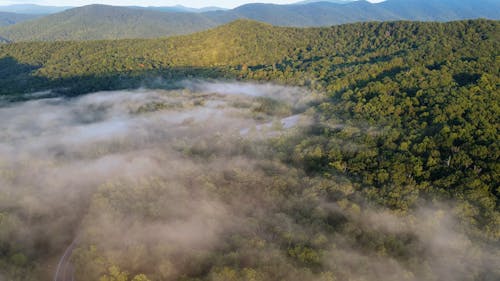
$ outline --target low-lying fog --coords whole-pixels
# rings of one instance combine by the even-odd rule
[[[5,211],[9,215],[1,222],[10,226],[0,229],[0,240],[15,241],[26,253],[36,255],[48,251],[47,256],[60,254],[61,248],[79,234],[80,221],[86,217],[93,194],[104,184],[136,182],[157,177],[171,181],[174,195],[161,206],[171,209],[168,205],[176,203],[183,191],[176,189],[174,182],[184,178],[188,174],[211,174],[210,170],[225,167],[251,169],[253,160],[241,158],[241,153],[232,151],[246,146],[238,144],[261,140],[284,133],[296,126],[307,124],[309,117],[303,113],[311,97],[302,89],[268,85],[224,83],[184,82],[185,89],[168,91],[142,89],[130,91],[99,92],[72,99],[60,98],[42,99],[19,103],[9,104],[0,108],[0,211]],[[197,220],[183,228],[182,223],[162,234],[173,237],[177,245],[183,236],[178,231],[189,231],[201,241],[209,244],[210,228],[203,224],[204,219],[223,210],[215,203],[190,200],[179,206],[174,214],[182,213]],[[108,230],[122,232],[117,226]],[[166,190],[157,196],[167,197]]]
[[[272,138],[285,137],[310,124],[313,118],[307,104],[319,97],[302,89],[264,84],[185,82],[182,90],[138,90],[95,93],[72,99],[54,98],[9,104],[0,108],[0,233],[0,242],[15,245],[8,251],[18,251],[39,262],[35,270],[42,280],[50,280],[56,262],[66,247],[76,238],[78,246],[72,254],[78,280],[97,280],[110,265],[117,265],[132,274],[146,273],[151,280],[185,280],[189,277],[205,277],[200,280],[472,280],[471,276],[495,272],[496,253],[482,248],[453,228],[454,218],[435,207],[427,208],[403,218],[387,212],[351,209],[345,198],[355,193],[348,184],[307,178],[300,170],[279,161],[279,153],[266,143]],[[419,255],[425,257],[426,264],[418,264],[419,260],[385,257],[359,249],[350,237],[325,232],[320,226],[302,222],[288,213],[297,208],[350,220],[361,228],[385,233],[390,236],[408,235],[408,243],[418,243]],[[310,239],[317,242],[310,246],[325,249],[318,258],[312,253],[298,254],[281,250],[283,240],[291,246]],[[334,186],[344,196],[343,203],[325,201],[318,186]],[[329,271],[322,272],[301,268],[293,258],[311,259],[311,269],[320,264]],[[234,279],[223,279],[225,269],[219,265],[239,267]],[[271,270],[275,275],[245,271],[252,268]],[[297,253],[304,249],[296,246]]]

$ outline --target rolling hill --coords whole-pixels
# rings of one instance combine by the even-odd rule
[[[402,19],[425,21],[448,21],[460,19],[487,18],[492,19],[500,19],[500,1],[494,0],[423,0],[388,0],[375,5],[396,15]]]
[[[389,0],[384,2],[373,4],[366,1],[357,1],[340,4],[327,2],[316,2],[304,4],[281,5],[267,4],[247,4],[231,10],[222,10],[202,12],[163,12],[170,10],[158,8],[116,7],[101,5],[92,5],[72,9],[36,20],[7,27],[0,28],[0,36],[7,38],[12,41],[38,41],[140,38],[149,38],[185,34],[208,29],[238,19],[250,19],[281,26],[307,27],[320,26],[328,26],[346,23],[373,21],[413,20],[424,21],[446,21],[477,18],[499,19],[500,2],[493,0],[465,0],[461,1],[443,0]]]
[[[285,26],[310,27],[315,26],[327,26],[346,23],[370,21],[396,20],[401,18],[396,15],[366,1],[357,1],[349,4],[339,4],[324,2],[320,2],[301,5],[284,5],[262,4],[250,4],[241,6],[226,12],[224,14],[233,18],[246,18],[269,23],[274,25]],[[205,13],[210,16],[216,13]]]
[[[1,30],[0,35],[13,41],[26,41],[75,40],[108,39],[125,38],[147,38],[163,36],[168,36],[191,33],[218,25],[203,15],[192,13],[171,13],[142,9],[138,9],[101,5],[90,5],[68,10],[63,12],[47,16],[38,20],[20,24]]]
[[[297,4],[300,5],[313,3],[320,2],[325,2],[341,4],[348,4],[346,3],[357,1],[355,0],[303,0],[305,1],[300,1],[293,4]]]

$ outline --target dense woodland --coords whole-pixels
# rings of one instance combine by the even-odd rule
[[[178,81],[188,78],[254,81],[300,86],[327,96],[312,103],[309,112],[315,122],[297,131],[256,144],[230,139],[231,147],[212,139],[184,144],[183,153],[206,163],[207,167],[177,183],[180,187],[200,186],[199,193],[236,210],[227,220],[246,226],[223,233],[225,242],[211,248],[193,246],[187,251],[175,245],[152,246],[144,240],[120,249],[119,243],[108,248],[98,242],[108,233],[92,224],[92,215],[107,213],[117,220],[132,212],[138,218],[159,222],[171,220],[173,210],[160,208],[170,199],[152,195],[172,192],[168,177],[144,180],[140,183],[115,182],[99,187],[89,201],[89,215],[83,219],[89,233],[74,254],[75,269],[89,280],[290,280],[496,280],[500,275],[497,266],[483,268],[478,265],[486,260],[498,262],[500,231],[500,142],[499,138],[500,110],[500,25],[499,21],[475,20],[445,23],[395,22],[353,24],[323,28],[283,28],[241,19],[230,24],[197,34],[161,39],[71,42],[0,44],[0,93],[5,103],[30,99],[33,92],[51,90],[44,94],[72,96],[96,91],[143,87],[176,89]],[[426,245],[418,231],[393,232],[367,226],[361,218],[372,210],[384,210],[417,230],[430,225],[414,223],[419,207],[450,201],[449,214],[460,218],[457,227],[480,246],[471,250],[477,259],[459,277],[434,267],[449,265],[428,255]],[[9,238],[16,233],[8,218],[17,214],[6,208],[0,211],[0,264],[9,280],[36,280],[44,250],[57,246],[43,245],[30,251]],[[257,162],[251,170],[245,164],[210,169],[210,165],[225,158],[248,157]],[[368,257],[390,259],[388,263],[376,268]],[[491,250],[492,260],[485,259],[480,253],[485,249]],[[344,258],[349,251],[358,253],[348,261]],[[252,200],[244,200],[250,191]],[[380,276],[380,270],[392,275]],[[189,196],[182,198],[189,205]]]

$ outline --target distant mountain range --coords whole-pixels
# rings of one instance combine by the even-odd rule
[[[355,0],[303,0],[305,1],[301,1],[294,3],[300,5],[313,3],[320,2],[325,2],[341,4],[345,4],[347,3],[357,1]]]
[[[129,6],[128,8],[144,9],[149,10],[167,12],[173,12],[194,13],[200,13],[214,11],[223,11],[228,9],[217,7],[213,7],[193,8],[180,5],[175,5],[177,6],[164,6],[166,7],[158,6],[160,7],[152,6],[147,7],[133,6]]]
[[[17,23],[18,23],[39,17],[38,15],[21,14],[6,12],[0,12],[0,26],[4,26],[13,25]]]
[[[388,0],[380,3],[374,4],[364,1],[356,1],[344,3],[339,3],[308,1],[304,4],[279,5],[267,4],[248,4],[229,10],[219,10],[219,8],[208,8],[208,11],[192,10],[183,6],[173,7],[120,7],[101,5],[93,5],[70,9],[55,14],[5,27],[0,27],[0,37],[6,38],[11,41],[38,41],[67,40],[111,39],[130,38],[148,38],[186,34],[208,29],[238,19],[250,19],[269,23],[274,25],[303,27],[308,26],[327,26],[346,23],[369,21],[384,21],[405,20],[428,21],[446,21],[477,18],[500,19],[500,0]]]
[[[14,4],[16,5],[0,6],[0,12],[6,12],[24,14],[34,14],[43,15],[57,13],[74,7],[60,6],[44,6],[32,4]]]
[[[16,5],[0,6],[0,12],[6,12],[22,14],[28,14],[45,15],[57,13],[70,9],[77,8],[72,6],[44,6],[32,4],[14,4]],[[228,10],[220,7],[213,7],[193,8],[180,5],[175,6],[150,6],[146,7],[138,6],[126,6],[129,8],[133,8],[151,10],[167,12],[180,12],[199,13],[203,12],[223,10]]]
[[[161,36],[168,36],[191,33],[211,28],[218,25],[208,18],[196,13],[177,13],[165,12],[101,5],[90,5],[82,7],[71,9],[35,20],[22,23],[0,29],[0,36],[7,38],[12,41],[37,41],[70,40],[115,39],[122,38],[149,38]]]

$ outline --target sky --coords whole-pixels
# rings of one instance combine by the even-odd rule
[[[228,8],[233,8],[248,3],[256,3],[254,2],[265,3],[286,4],[298,2],[301,0],[222,0],[206,0],[202,1],[198,0],[0,0],[0,6],[4,5],[19,4],[32,4],[58,6],[81,6],[91,4],[103,4],[125,6],[133,5],[138,6],[167,6],[180,5],[197,8],[210,6],[214,6]],[[383,0],[368,0],[371,2],[380,2]]]

